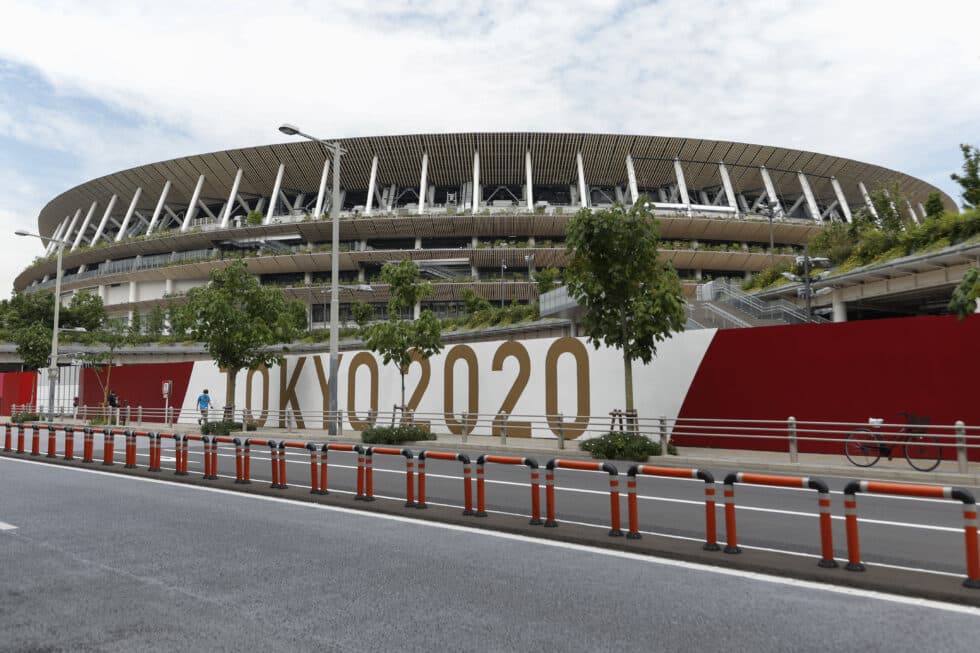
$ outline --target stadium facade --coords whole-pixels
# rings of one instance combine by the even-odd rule
[[[531,273],[541,267],[565,267],[565,224],[576,211],[649,198],[661,225],[662,256],[674,264],[691,295],[698,280],[722,277],[741,278],[799,254],[805,242],[830,221],[850,221],[862,207],[874,212],[868,191],[896,185],[907,199],[901,209],[918,222],[928,194],[939,189],[901,172],[836,156],[769,146],[699,139],[567,133],[468,133],[345,138],[341,172],[341,315],[345,320],[352,300],[368,301],[384,316],[387,291],[377,280],[386,261],[415,259],[436,290],[425,306],[446,317],[460,312],[463,289],[470,287],[494,302],[533,301],[537,296]],[[143,314],[205,282],[211,270],[243,255],[262,283],[275,284],[308,305],[311,326],[325,324],[331,261],[329,158],[320,143],[301,141],[196,155],[140,166],[88,181],[55,197],[39,214],[40,234],[65,241],[63,298],[85,289],[102,297],[111,315]],[[41,259],[17,276],[14,290],[30,292],[53,287],[56,265],[52,244]],[[956,209],[952,199],[942,194],[948,209]]]

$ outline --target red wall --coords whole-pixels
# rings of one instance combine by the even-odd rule
[[[961,320],[951,316],[928,316],[835,324],[782,326],[718,331],[699,368],[680,413],[680,417],[783,420],[792,415],[799,420],[865,422],[870,417],[883,417],[888,423],[905,421],[896,414],[903,410],[930,417],[933,424],[951,424],[960,419],[968,425],[980,425],[980,316]],[[738,440],[738,447],[786,451],[786,443],[747,438]],[[678,443],[699,446],[734,447],[736,443],[689,436],[676,438]],[[800,442],[800,451],[841,453],[841,443]],[[980,451],[971,450],[971,458],[980,459]]]
[[[177,363],[145,364],[113,367],[109,376],[109,387],[114,389],[120,401],[120,405],[141,406],[145,408],[164,408],[164,401],[161,390],[163,380],[173,380],[173,387],[170,399],[170,405],[179,407],[182,403],[186,392],[194,362],[181,362]],[[94,368],[85,368],[83,372],[81,405],[98,406],[103,402],[103,388]],[[99,368],[99,374],[104,381],[105,375],[104,368]]]
[[[11,416],[11,405],[29,403],[32,397],[32,391],[37,381],[37,374],[33,372],[6,372],[0,374],[0,414]]]

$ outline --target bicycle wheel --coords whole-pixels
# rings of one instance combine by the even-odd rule
[[[881,455],[881,447],[879,437],[867,429],[858,429],[847,437],[844,448],[846,456],[851,463],[859,467],[871,467],[877,463]]]
[[[935,437],[927,435],[909,435],[905,442],[905,456],[908,462],[914,469],[925,472],[932,471],[941,463],[941,446]]]

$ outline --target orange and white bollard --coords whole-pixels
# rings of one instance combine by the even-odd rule
[[[329,494],[328,487],[328,456],[329,446],[325,444],[320,447],[320,456],[319,460],[320,464],[320,475],[319,492],[321,495],[325,495]]]
[[[136,468],[136,436],[134,432],[128,430],[124,432],[125,442],[125,463],[124,467],[128,469]]]
[[[83,427],[83,463],[94,463],[94,435],[90,427]]]
[[[64,429],[65,437],[64,460],[70,461],[74,459],[74,429],[70,426],[66,426]]]
[[[115,437],[111,429],[107,428],[104,431],[103,462],[101,463],[106,466],[110,466],[114,464],[114,439]]]
[[[277,444],[273,439],[268,442],[270,449],[271,470],[272,480],[270,487],[274,489],[279,489],[283,486],[280,485],[279,472],[277,448]]]
[[[17,444],[16,453],[21,454],[25,453],[25,428],[23,422],[17,425],[18,434],[17,435]]]
[[[733,484],[728,482],[727,477],[723,489],[725,517],[726,535],[726,545],[723,549],[725,553],[732,554],[738,554],[742,551],[737,545],[736,515],[734,497],[734,488]]]
[[[162,444],[159,434],[152,432],[147,433],[149,443],[150,459],[148,467],[148,472],[161,472],[161,452]]]
[[[40,455],[40,443],[39,426],[36,424],[32,424],[32,440],[30,456],[36,456]]]
[[[4,423],[4,451],[8,452],[12,450],[12,428],[10,423]]]
[[[56,448],[56,441],[57,429],[55,425],[50,423],[46,425],[48,433],[47,453],[46,457],[51,458],[57,457]]]
[[[313,443],[307,443],[306,447],[310,454],[310,462],[311,494],[319,494],[319,484],[318,455],[317,446]]]

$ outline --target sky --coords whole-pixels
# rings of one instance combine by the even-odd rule
[[[276,126],[287,121],[326,138],[428,132],[481,131],[574,131],[710,138],[814,150],[894,168],[929,181],[959,200],[959,189],[949,176],[963,165],[959,143],[980,144],[980,3],[975,0],[728,0],[607,1],[603,0],[471,0],[465,3],[409,0],[141,1],[0,0],[0,297],[8,297],[14,277],[42,252],[41,241],[14,237],[15,229],[36,230],[39,211],[56,195],[84,181],[136,165],[198,153],[285,141]]]

